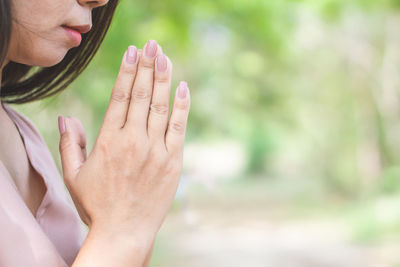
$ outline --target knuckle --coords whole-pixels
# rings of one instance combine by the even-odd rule
[[[125,153],[129,155],[138,155],[141,157],[147,158],[150,149],[147,141],[144,140],[144,138],[129,138],[129,141],[128,139],[127,144],[124,149],[124,153]]]
[[[106,154],[108,154],[109,148],[110,150],[110,145],[108,141],[104,140],[100,140],[97,142],[97,146],[100,151]]]
[[[130,101],[131,97],[131,95],[127,92],[123,90],[119,89],[116,89],[115,91],[114,89],[111,95],[111,100],[116,102],[125,103]]]
[[[154,66],[155,66],[154,60],[150,60],[148,59],[142,58],[142,60],[140,60],[140,67],[144,69],[147,69],[154,70]]]
[[[190,105],[189,103],[185,101],[183,102],[177,101],[174,105],[174,107],[181,110],[185,110],[185,111],[189,110]]]
[[[175,132],[175,133],[180,134],[184,134],[185,132],[185,124],[181,122],[177,121],[173,121],[169,123],[169,128]]]
[[[127,75],[135,75],[137,71],[137,69],[136,65],[132,64],[128,64],[124,63],[121,67],[121,71],[120,69],[121,75],[129,74]]]
[[[64,138],[63,138],[59,144],[59,150],[62,151],[66,151],[72,147],[73,145],[72,140],[71,142],[70,138],[66,137]]]
[[[167,157],[160,152],[151,152],[150,154],[152,165],[153,165],[158,168],[160,168],[164,167],[167,163]]]
[[[179,175],[181,171],[181,165],[179,161],[175,160],[170,160],[167,165],[165,169],[167,174],[170,175],[174,175],[179,176]]]
[[[138,143],[135,138],[129,138],[129,139],[124,142],[126,142],[123,148],[123,152],[126,153],[131,153],[132,151],[136,151],[138,147]]]
[[[113,134],[109,132],[101,132],[96,140],[94,148],[95,146],[96,150],[98,150],[108,155],[109,153],[109,152],[113,146],[112,139],[113,141],[112,135],[113,137]]]
[[[157,83],[165,84],[169,84],[170,82],[170,75],[169,77],[168,73],[157,73],[157,75],[155,75],[155,79]]]
[[[137,88],[139,89],[133,91],[132,96],[133,94],[133,99],[135,102],[139,102],[149,100],[150,98],[150,94],[147,93],[144,89],[140,88]]]
[[[165,115],[169,113],[169,106],[165,104],[151,104],[150,107],[150,111],[156,114],[163,115]]]

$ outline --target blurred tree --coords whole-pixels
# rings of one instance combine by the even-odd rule
[[[174,63],[173,93],[179,80],[188,80],[191,89],[192,101],[187,141],[234,139],[248,147],[249,163],[247,175],[254,174],[279,177],[296,176],[306,179],[321,179],[331,189],[356,195],[361,185],[372,186],[379,177],[390,177],[387,184],[391,184],[400,159],[400,142],[397,131],[400,127],[399,81],[397,73],[400,62],[399,15],[400,0],[375,1],[369,0],[346,1],[342,0],[173,0],[126,1],[122,0],[111,28],[101,49],[85,73],[62,96],[44,102],[49,106],[49,114],[69,113],[81,117],[88,130],[88,141],[92,144],[101,125],[122,56],[128,45],[134,44],[141,48],[149,38],[157,40]],[[32,117],[50,140],[56,141],[52,134],[46,132],[47,121],[40,122],[43,112]],[[292,171],[285,170],[282,165],[291,166]],[[53,147],[53,154],[57,155],[57,147]]]

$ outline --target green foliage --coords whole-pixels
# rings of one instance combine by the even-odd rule
[[[388,168],[382,173],[381,182],[381,187],[383,192],[388,193],[396,193],[399,191],[400,187],[400,166],[396,165],[397,166],[392,166]]]
[[[149,39],[157,40],[174,63],[172,95],[179,80],[188,80],[191,91],[192,103],[186,142],[209,140],[234,139],[245,147],[249,157],[247,173],[261,173],[261,177],[272,175],[277,178],[291,176],[323,182],[334,191],[356,196],[366,188],[377,186],[385,192],[397,189],[399,173],[396,166],[400,159],[400,140],[394,132],[400,124],[397,102],[391,100],[399,96],[396,74],[395,48],[400,46],[396,29],[400,1],[344,0],[164,0],[134,1],[122,0],[111,28],[98,54],[83,75],[53,103],[46,102],[52,114],[64,113],[80,117],[87,129],[89,144],[93,143],[100,128],[123,53],[131,43],[141,49]],[[41,113],[32,116],[49,140],[55,140],[47,129],[47,121],[40,122]],[[55,146],[53,154],[58,154]]]

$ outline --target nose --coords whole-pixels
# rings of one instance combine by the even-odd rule
[[[95,8],[100,7],[105,5],[110,1],[108,0],[79,0],[77,1],[81,4],[79,5],[87,6],[93,8]]]

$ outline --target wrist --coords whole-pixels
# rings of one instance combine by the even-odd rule
[[[91,231],[96,233],[100,235],[104,235],[104,237],[111,240],[118,239],[119,242],[129,243],[133,243],[134,246],[139,246],[148,249],[151,245],[156,236],[157,232],[149,225],[144,223],[140,224],[128,222],[121,222],[121,220],[116,221],[104,220],[93,220],[93,222],[89,228],[89,232]]]
[[[148,250],[151,245],[151,241],[143,236],[133,233],[128,233],[120,229],[113,229],[100,227],[93,225],[92,226],[89,231],[88,235],[88,239],[95,240],[96,243],[106,244],[106,246],[110,249],[104,252],[109,253],[117,253],[121,255],[126,255],[127,259],[131,262],[135,262],[141,266],[145,260]]]

